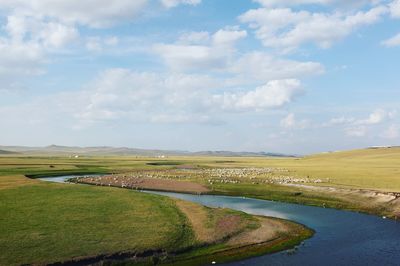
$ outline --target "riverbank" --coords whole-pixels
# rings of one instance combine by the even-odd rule
[[[244,184],[240,186],[234,186],[227,184],[223,184],[214,187],[214,189],[211,193],[215,195],[242,196],[260,199],[292,203],[313,206],[358,212],[375,215],[385,218],[390,218],[396,220],[400,220],[400,200],[396,193],[379,191],[375,190],[370,190],[330,187],[295,185],[267,185],[263,186],[250,184]]]
[[[194,178],[185,172],[188,176],[180,177],[181,171],[173,170],[174,177],[171,177],[171,171],[167,170],[163,170],[155,172],[149,171],[144,175],[142,171],[119,174],[91,177],[82,177],[71,180],[73,182],[102,186],[107,186],[140,190],[148,190],[174,192],[182,193],[199,194],[227,195],[232,196],[244,196],[254,198],[294,203],[322,207],[348,210],[367,213],[394,219],[400,219],[400,193],[394,192],[385,192],[368,189],[358,189],[308,185],[295,183],[273,184],[247,182],[242,179],[226,178],[221,182],[204,182],[206,178]]]

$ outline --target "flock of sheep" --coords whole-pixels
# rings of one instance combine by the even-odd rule
[[[179,180],[190,180],[204,182],[204,180],[211,185],[219,183],[228,184],[250,183],[253,184],[278,184],[321,183],[326,183],[330,181],[329,179],[321,179],[296,176],[288,170],[283,168],[200,168],[196,169],[181,169],[159,170],[141,170],[120,174],[115,174],[106,177],[109,180],[131,182],[140,182],[141,179],[156,179]],[[90,177],[91,181],[100,181],[102,178],[104,182],[105,177]]]

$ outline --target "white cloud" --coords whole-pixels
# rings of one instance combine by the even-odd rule
[[[101,74],[100,78],[91,85],[91,89],[85,91],[79,98],[87,101],[79,106],[85,106],[85,110],[78,115],[86,119],[96,117],[100,114],[106,113],[108,118],[112,118],[138,111],[158,114],[155,116],[163,118],[166,113],[173,111],[186,114],[197,113],[204,115],[208,112],[235,111],[252,111],[280,107],[293,101],[294,98],[303,92],[299,80],[275,80],[253,90],[234,93],[226,92],[222,94],[213,93],[213,88],[218,88],[223,83],[207,76],[176,74],[162,75],[154,73],[139,73],[124,69],[111,69]]]
[[[110,69],[99,74],[97,78],[85,86],[79,91],[66,92],[39,99],[24,107],[14,106],[28,113],[27,119],[34,121],[43,121],[48,124],[58,117],[63,117],[63,121],[68,121],[71,127],[80,129],[97,124],[122,121],[126,123],[134,122],[143,123],[174,123],[219,124],[223,123],[224,115],[234,112],[252,112],[281,107],[293,101],[297,95],[302,94],[301,83],[297,80],[281,80],[271,81],[265,85],[251,90],[243,90],[234,93],[227,91],[221,94],[220,90],[225,90],[222,82],[205,75],[170,74],[166,73],[137,72],[127,69]],[[52,115],[44,115],[50,107]]]
[[[393,1],[390,5],[390,10],[392,17],[396,18],[400,18],[400,0],[397,0]]]
[[[38,35],[41,40],[43,40],[43,43],[45,46],[54,47],[58,48],[70,43],[75,40],[77,39],[78,33],[76,29],[72,27],[66,26],[58,23],[50,22],[40,31]]]
[[[280,122],[281,127],[288,128],[292,128],[294,127],[296,123],[295,121],[295,117],[293,113],[288,114],[285,118],[283,118]]]
[[[95,51],[97,52],[102,50],[102,46],[101,41],[99,37],[88,37],[85,44],[86,48],[90,51]]]
[[[18,80],[22,77],[26,75],[34,75],[41,74],[43,71],[42,67],[45,61],[44,55],[42,49],[38,44],[32,42],[28,43],[11,42],[10,40],[0,38],[0,79],[8,79],[13,78]],[[6,84],[9,82],[5,82]]]
[[[398,125],[392,124],[382,133],[381,137],[388,139],[396,139],[400,137],[400,127]]]
[[[213,95],[213,102],[216,104],[221,104],[223,110],[261,110],[273,108],[278,108],[290,103],[298,96],[302,94],[303,92],[300,81],[295,79],[288,79],[284,80],[276,80],[270,81],[266,84],[248,92],[232,93],[225,93],[222,95]]]
[[[160,55],[168,66],[175,70],[186,71],[184,70],[204,69],[206,68],[211,69],[222,68],[226,67],[227,62],[229,59],[230,54],[223,51],[206,46],[194,45],[163,44],[159,44],[154,46],[154,51]]]
[[[88,49],[90,51],[98,52],[102,51],[104,47],[113,47],[119,44],[119,38],[114,36],[112,37],[105,37],[105,38],[97,36],[86,37],[86,44],[85,42],[86,49]]]
[[[374,4],[381,2],[381,0],[255,0],[253,1],[257,2],[266,7],[285,6],[290,6],[307,5],[314,4],[321,5],[348,6],[361,6],[367,4],[367,3]]]
[[[395,130],[391,126],[382,133],[382,128],[387,125],[388,122],[392,121],[396,118],[397,114],[396,110],[391,110],[377,109],[372,112],[364,119],[357,119],[353,117],[346,117],[344,116],[331,119],[328,123],[323,124],[323,127],[338,127],[344,130],[347,136],[356,137],[366,137],[367,133],[372,135],[384,137],[394,135]]]
[[[77,39],[78,33],[74,27],[68,26],[58,23],[50,21],[45,22],[37,19],[34,17],[10,15],[7,19],[4,29],[8,36],[0,37],[0,75],[3,85],[20,81],[25,76],[36,75],[44,73],[44,66],[47,61],[47,56],[53,49],[57,49],[72,43]]]
[[[345,131],[346,134],[351,137],[362,137],[366,136],[367,132],[367,127],[365,126],[356,126],[358,127],[354,127],[346,128]]]
[[[196,5],[200,4],[202,0],[160,0],[163,5],[168,8],[176,7],[177,6],[181,4],[188,5]]]
[[[309,125],[309,121],[305,120],[297,120],[294,113],[290,113],[280,121],[280,126],[286,129],[304,129],[308,127]]]
[[[387,47],[391,47],[400,46],[400,33],[396,35],[391,38],[388,39],[383,41],[382,44]]]
[[[342,117],[332,118],[329,122],[324,125],[327,126],[332,126],[337,125],[350,124],[354,122],[356,120],[353,118],[347,118],[343,116]]]
[[[154,51],[162,57],[168,66],[175,70],[182,70],[180,71],[198,69],[218,69],[225,68],[235,52],[234,45],[238,40],[246,37],[247,35],[246,31],[238,30],[224,30],[226,29],[215,32],[209,39],[203,32],[197,34],[193,33],[189,35],[185,34],[179,39],[184,41],[192,43],[200,41],[204,42],[208,39],[208,45],[190,44],[184,44],[180,43],[174,44],[158,44],[154,46]]]
[[[237,41],[246,37],[247,37],[247,32],[243,30],[235,29],[221,29],[216,32],[212,37],[213,45],[216,47],[224,47],[229,48],[233,46]]]
[[[327,123],[323,125],[327,126],[344,125],[360,126],[364,126],[377,125],[389,120],[391,120],[395,118],[397,114],[396,110],[386,111],[388,110],[381,109],[377,109],[370,113],[368,117],[363,119],[357,119],[353,117],[346,117],[344,116],[333,118]]]
[[[17,16],[13,15],[7,17],[7,23],[5,28],[9,35],[11,39],[15,42],[26,42],[27,39],[32,42],[36,42],[44,47],[48,47],[59,48],[68,44],[76,40],[79,34],[78,34],[77,30],[73,27],[54,22],[44,22],[33,17],[23,16]]]
[[[335,0],[255,0],[253,1],[257,2],[266,7],[283,6],[293,6],[307,4],[327,4],[332,2]]]
[[[365,12],[361,11],[349,13],[345,13],[338,11],[331,13],[314,13],[307,11],[294,11],[288,8],[262,8],[250,10],[239,17],[240,21],[244,23],[248,23],[251,28],[255,29],[256,37],[261,40],[264,46],[276,48],[283,48],[286,52],[291,51],[304,44],[311,43],[315,44],[322,48],[329,48],[334,43],[349,35],[361,26],[368,25],[378,22],[388,11],[387,7],[382,5],[372,8]]]
[[[262,52],[248,52],[240,57],[230,65],[229,71],[238,75],[237,79],[244,81],[249,80],[264,82],[275,79],[279,79],[302,78],[322,74],[324,73],[324,66],[316,62],[303,62],[273,57],[272,55]]]
[[[199,32],[187,32],[183,34],[179,37],[178,43],[180,44],[187,45],[195,44],[196,45],[205,45],[209,43],[211,37],[210,36],[209,32],[205,31],[201,31]]]
[[[216,81],[207,76],[198,75],[166,74],[139,72],[132,71],[128,69],[110,69],[100,74],[98,78],[87,87],[89,88],[72,97],[81,99],[69,109],[72,109],[79,120],[90,122],[113,119],[144,120],[149,119],[154,122],[164,122],[169,119],[170,121],[174,115],[179,114],[180,118],[173,122],[183,121],[181,113],[186,114],[191,117],[198,112],[203,115],[203,111],[207,109],[209,97],[207,89],[212,88],[218,85]]]
[[[362,119],[355,122],[355,124],[360,125],[372,125],[381,123],[387,118],[390,116],[390,113],[382,109],[378,109],[371,113],[367,119]]]
[[[115,36],[110,36],[112,37],[108,37],[104,39],[104,44],[109,46],[113,46],[118,45],[119,41],[119,38]]]
[[[14,14],[51,18],[67,24],[75,23],[92,27],[105,27],[121,21],[130,20],[136,17],[140,11],[144,8],[148,1],[149,0],[137,0],[133,1],[129,0],[115,0],[111,1],[105,0],[87,0],[83,1],[77,0],[60,0],[56,1],[52,0],[0,0],[0,9],[11,10]]]
[[[246,37],[247,33],[243,31],[234,28],[220,30],[211,35],[207,32],[192,32],[186,33],[181,36],[176,44],[159,44],[154,46],[154,51],[161,56],[167,65],[175,71],[184,71],[202,70],[223,72],[232,76],[227,82],[232,86],[241,86],[244,84],[264,84],[271,80],[284,79],[303,78],[309,76],[318,75],[324,73],[324,66],[316,62],[301,62],[293,60],[283,59],[278,58],[264,52],[255,51],[241,54],[237,53],[235,47],[235,43],[239,40]]]

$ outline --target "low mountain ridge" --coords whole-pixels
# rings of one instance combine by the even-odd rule
[[[80,155],[105,156],[109,155],[120,156],[126,155],[137,156],[205,156],[230,157],[238,156],[241,157],[297,157],[294,155],[288,155],[277,153],[255,152],[244,152],[222,151],[203,151],[195,152],[176,150],[141,149],[137,148],[103,146],[85,147],[51,145],[44,147],[35,147],[13,146],[0,146],[0,150],[5,150],[12,153],[31,154],[47,154],[70,155]]]

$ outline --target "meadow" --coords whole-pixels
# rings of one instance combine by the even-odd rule
[[[73,158],[63,155],[56,156],[52,155],[32,156],[16,155],[12,156],[6,155],[0,156],[0,176],[15,175],[27,175],[34,177],[57,175],[123,172],[157,169],[158,170],[189,166],[208,168],[228,168],[263,167],[284,168],[297,177],[309,177],[315,179],[329,179],[329,186],[369,189],[384,191],[400,192],[400,147],[380,148],[326,153],[297,158],[263,157],[191,157],[193,156],[163,158],[128,156],[108,156],[98,157],[82,156],[78,158]]]

